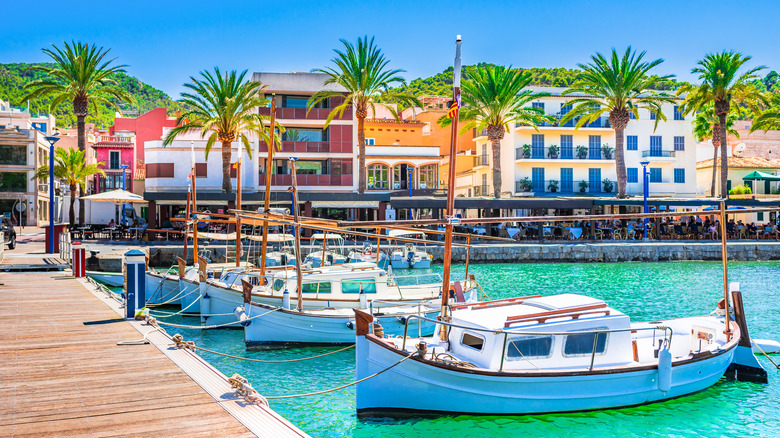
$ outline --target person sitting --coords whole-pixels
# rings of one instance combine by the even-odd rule
[[[720,231],[720,225],[718,220],[716,220],[709,228],[709,232],[711,236],[712,240],[717,240],[719,231]]]
[[[164,222],[163,220],[162,227],[164,229],[169,228],[173,228],[171,222],[167,217]]]
[[[751,222],[751,223],[747,225],[747,234],[748,238],[752,235],[756,237],[757,240],[758,238],[758,229],[754,222]]]
[[[132,223],[131,226],[133,228],[138,228],[139,226],[139,222],[137,218],[134,218]]]
[[[736,224],[735,224],[733,219],[731,219],[727,222],[726,226],[726,230],[728,235],[730,236],[734,236],[736,228]]]
[[[116,225],[116,224],[114,220],[115,219],[112,219],[108,222],[107,227],[111,228],[109,227],[115,227]]]
[[[778,241],[780,236],[780,231],[777,226],[775,221],[770,221],[770,223],[766,226],[765,230],[765,234],[770,235],[774,235],[775,240]]]

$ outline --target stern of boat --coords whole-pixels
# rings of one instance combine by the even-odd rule
[[[740,339],[735,351],[732,362],[726,372],[726,376],[741,381],[745,381],[764,384],[768,383],[768,375],[766,371],[758,361],[755,356],[752,349],[752,341],[749,334],[743,303],[741,291],[739,289],[739,283],[731,283],[730,288],[732,300],[734,319],[739,326],[740,330]]]

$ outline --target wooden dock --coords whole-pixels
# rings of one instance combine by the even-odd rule
[[[169,347],[162,333],[153,333],[153,344],[118,346],[116,342],[139,340],[150,328],[139,322],[128,323],[107,305],[114,300],[90,292],[82,282],[63,272],[33,272],[0,274],[0,370],[0,436],[16,437],[33,436],[154,436],[163,437],[186,436],[232,437],[255,436],[281,437],[308,436],[267,407],[248,404],[235,396],[219,372],[190,352]]]

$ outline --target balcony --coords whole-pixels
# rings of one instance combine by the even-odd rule
[[[563,124],[561,122],[563,115],[559,114],[554,114],[556,121],[555,123],[544,122],[538,125],[539,128],[554,127],[574,128],[580,118],[576,118]],[[579,129],[589,128],[612,129],[611,124],[605,115],[590,123],[582,125]],[[530,125],[519,122],[515,124],[515,128],[530,128]]]
[[[671,162],[676,161],[676,151],[670,150],[643,150],[641,154],[643,159],[652,162]]]
[[[489,160],[488,155],[481,155],[479,156],[475,156],[474,159],[474,167],[481,167],[488,166],[489,164]]]
[[[128,172],[132,167],[132,160],[122,160],[120,161],[111,161],[104,165],[100,166],[103,170],[113,170],[122,171],[121,166],[128,166]]]
[[[483,197],[490,196],[489,190],[489,186],[487,185],[478,185],[473,187],[473,193],[474,197]]]
[[[582,180],[529,180],[531,185],[527,191],[532,192],[535,194],[548,193],[555,193],[567,195],[578,194],[609,194],[617,190],[617,183],[613,180],[610,192],[606,192],[603,181],[595,182],[588,182],[588,186],[584,188],[580,186]],[[523,181],[515,181],[515,192],[520,193],[526,191]]]
[[[351,186],[353,183],[353,177],[351,174],[347,175],[331,175],[327,174],[321,175],[298,174],[296,179],[299,186]],[[275,174],[271,176],[271,182],[272,186],[292,186],[292,176],[288,174],[284,175]]]
[[[111,136],[101,135],[96,138],[95,146],[130,147],[134,144],[134,137],[130,136]]]
[[[486,128],[478,132],[475,131],[474,133],[474,137],[473,138],[483,137],[487,136],[487,130]]]
[[[331,108],[316,108],[309,110],[305,108],[277,108],[276,113],[276,119],[283,119],[306,120],[326,120],[331,111]],[[341,117],[334,117],[334,120],[352,120],[352,111],[347,109]],[[270,115],[270,108],[266,107],[262,107],[258,109],[260,115]]]
[[[351,150],[347,151],[341,150],[331,150],[332,148],[331,142],[325,141],[282,141],[282,148],[281,152],[292,153],[318,153],[341,152],[351,152]],[[260,149],[261,152],[267,152],[267,145],[261,142]],[[278,148],[274,153],[279,153]],[[341,142],[335,144],[339,144],[344,142]]]
[[[515,161],[522,160],[532,162],[559,161],[559,160],[570,161],[589,161],[593,160],[608,161],[614,161],[614,151],[607,156],[601,149],[588,150],[585,154],[578,154],[577,148],[567,149],[559,149],[556,155],[551,156],[549,148],[532,148],[529,155],[525,156],[522,148],[515,148]]]

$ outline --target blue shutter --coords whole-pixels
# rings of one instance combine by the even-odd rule
[[[674,150],[677,151],[684,151],[685,149],[685,137],[683,136],[675,136],[674,139]]]
[[[601,168],[589,168],[589,191],[592,193],[599,193],[602,191],[601,182]]]
[[[589,159],[601,159],[601,135],[589,135]]]
[[[677,183],[685,183],[685,172],[684,168],[675,168],[674,171],[674,182]]]
[[[628,168],[626,169],[627,173],[627,182],[630,183],[638,183],[638,169],[636,168]]]
[[[535,192],[545,192],[544,175],[544,168],[540,168],[534,167],[532,170],[532,190]]]
[[[656,120],[656,118],[657,118],[655,113],[654,112],[650,112],[650,120]]]
[[[655,157],[662,157],[662,136],[650,136],[650,156]]]
[[[648,182],[655,183],[661,183],[662,181],[662,169],[660,168],[650,168],[649,171],[650,181]]]
[[[560,135],[561,157],[563,159],[573,159],[573,135]]]
[[[682,114],[678,105],[675,105],[674,108],[674,120],[684,120],[684,116]]]
[[[626,150],[633,151],[639,150],[638,149],[638,137],[635,135],[628,135],[630,136],[626,136]]]
[[[561,168],[560,174],[561,186],[561,193],[573,193],[573,168]]]
[[[561,104],[560,117],[562,118],[571,110],[572,106],[573,105],[567,105]],[[564,124],[563,126],[568,127],[574,127],[576,123],[576,119],[572,119]]]
[[[544,134],[532,134],[532,158],[539,159],[545,158],[544,149]]]

